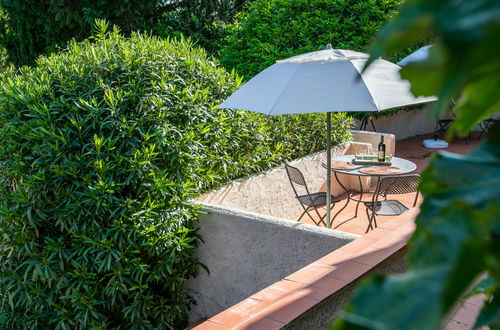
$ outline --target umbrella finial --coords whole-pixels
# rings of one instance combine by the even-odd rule
[[[325,48],[326,49],[333,49],[332,45],[329,43],[328,43]]]

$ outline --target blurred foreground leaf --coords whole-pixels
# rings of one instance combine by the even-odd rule
[[[389,54],[409,46],[420,40],[435,36],[437,41],[431,49],[430,56],[424,61],[410,63],[402,69],[402,76],[411,81],[413,92],[417,95],[436,95],[440,98],[436,104],[436,111],[445,112],[453,101],[457,102],[455,109],[458,115],[450,133],[457,132],[464,135],[476,125],[496,112],[500,109],[498,88],[500,81],[500,59],[497,55],[500,51],[500,44],[498,40],[500,33],[500,1],[492,0],[407,0],[400,10],[400,14],[384,28],[372,50],[372,60],[384,54]]]
[[[491,277],[485,294],[486,301],[475,326],[498,327],[500,322],[499,282],[500,272],[500,122],[490,127],[486,140],[466,157],[443,152],[434,157],[422,176],[421,189],[424,199],[417,221],[417,230],[410,241],[408,273],[402,275],[372,279],[361,285],[343,314],[334,324],[335,329],[367,328],[376,329],[438,329],[445,324],[447,315],[486,273]],[[436,95],[439,99],[436,103],[436,110],[443,111],[455,101],[458,116],[448,134],[465,134],[478,123],[496,113],[500,108],[500,58],[498,54],[500,47],[500,1],[494,0],[465,1],[461,0],[408,0],[401,8],[400,13],[382,32],[372,51],[372,58],[401,49],[420,39],[434,36],[437,40],[427,60],[410,64],[402,70],[402,75],[412,83],[413,92],[418,95]]]

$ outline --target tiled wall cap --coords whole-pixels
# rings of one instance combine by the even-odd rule
[[[209,329],[279,329],[290,323],[320,303],[365,274],[403,248],[415,229],[414,221],[419,211],[418,207],[414,208],[380,227],[334,251],[314,262],[235,305],[199,324],[191,328],[196,330]]]

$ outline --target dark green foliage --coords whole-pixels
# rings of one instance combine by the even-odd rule
[[[128,1],[128,0],[113,1],[105,0],[96,1],[90,0],[80,0],[76,1],[64,0],[1,0],[0,2],[10,17],[10,31],[7,42],[4,46],[9,50],[11,60],[17,64],[32,64],[38,55],[51,53],[61,47],[66,47],[69,40],[73,38],[80,40],[88,37],[91,33],[93,23],[95,19],[104,18],[120,27],[122,31],[127,33],[134,30],[150,28],[156,20],[162,14],[163,4],[157,0]]]
[[[478,286],[478,291],[485,294],[485,302],[473,328],[499,329],[500,323],[500,122],[490,128],[485,142],[465,156],[442,153],[434,157],[422,176],[421,190],[425,198],[417,222],[417,228],[410,245],[408,272],[402,275],[372,279],[358,289],[351,303],[334,329],[357,329],[361,327],[375,329],[441,329],[450,312],[477,282],[485,276],[489,277]],[[496,0],[479,0],[472,3],[452,0],[408,0],[402,8],[399,16],[384,29],[372,52],[372,60],[385,53],[400,49],[429,34],[437,34],[439,38],[426,60],[408,65],[401,73],[412,83],[412,90],[418,95],[436,95],[440,98],[435,103],[435,111],[442,111],[455,101],[457,117],[449,133],[465,134],[481,121],[498,112],[500,101],[500,60],[498,56],[500,27],[499,20],[500,2]]]
[[[18,64],[33,64],[36,57],[42,54],[46,55],[65,47],[71,39],[81,40],[88,37],[91,33],[92,22],[96,19],[105,19],[119,26],[123,33],[140,30],[147,30],[163,37],[178,37],[184,35],[189,37],[200,45],[211,51],[216,49],[215,43],[224,33],[224,24],[233,21],[234,15],[242,9],[247,0],[185,0],[163,1],[156,0],[134,1],[125,0],[117,1],[102,0],[98,1],[85,0],[79,1],[60,0],[56,1],[50,0],[0,0],[0,3],[11,17],[9,32],[6,39],[2,44],[9,49],[11,60]]]
[[[230,69],[235,68],[239,74],[243,74],[248,79],[272,64],[277,60],[299,54],[324,48],[327,43],[331,43],[334,48],[342,48],[363,51],[391,14],[402,0],[258,0],[250,3],[247,9],[238,15],[236,23],[228,29],[228,35],[222,44],[220,55],[222,65]]]
[[[10,33],[10,29],[9,18],[7,12],[0,5],[0,70],[2,70],[9,64],[8,55],[7,49],[5,47],[8,41],[8,37]]]
[[[179,37],[181,34],[190,38],[211,53],[215,53],[218,49],[218,42],[225,34],[225,24],[234,22],[234,16],[243,9],[248,0],[177,0],[169,3],[163,14],[158,20],[153,29],[154,33],[160,36],[170,36]]]
[[[197,191],[203,191],[226,183],[230,180],[261,172],[269,169],[287,160],[298,158],[325,149],[326,145],[325,114],[269,116],[251,112],[218,110],[212,115],[218,118],[205,118],[205,120],[213,120],[217,122],[205,127],[200,125],[200,131],[193,134],[205,148],[203,156],[192,161],[189,169],[192,180],[197,186]],[[352,123],[352,119],[343,113],[332,114],[332,145],[336,146],[346,142],[350,139],[349,129]]]
[[[192,254],[199,238],[193,229],[198,210],[186,200],[202,190],[272,166],[286,159],[316,151],[325,144],[324,119],[321,115],[273,118],[246,112],[217,110],[216,106],[236,88],[241,80],[208,60],[204,51],[184,40],[174,41],[136,34],[127,39],[114,32],[106,34],[106,23],[100,22],[100,33],[81,43],[71,42],[67,51],[38,60],[35,68],[8,69],[2,76],[0,87],[0,288],[2,328],[183,328],[191,300],[183,285],[188,278],[195,275],[198,265]],[[350,120],[339,114],[336,119],[335,142],[340,143],[347,139]]]

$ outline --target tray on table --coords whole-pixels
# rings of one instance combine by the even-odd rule
[[[392,157],[390,156],[386,156],[384,162],[379,162],[377,156],[365,155],[360,155],[362,156],[357,156],[353,159],[352,163],[358,165],[391,165],[392,163]]]

